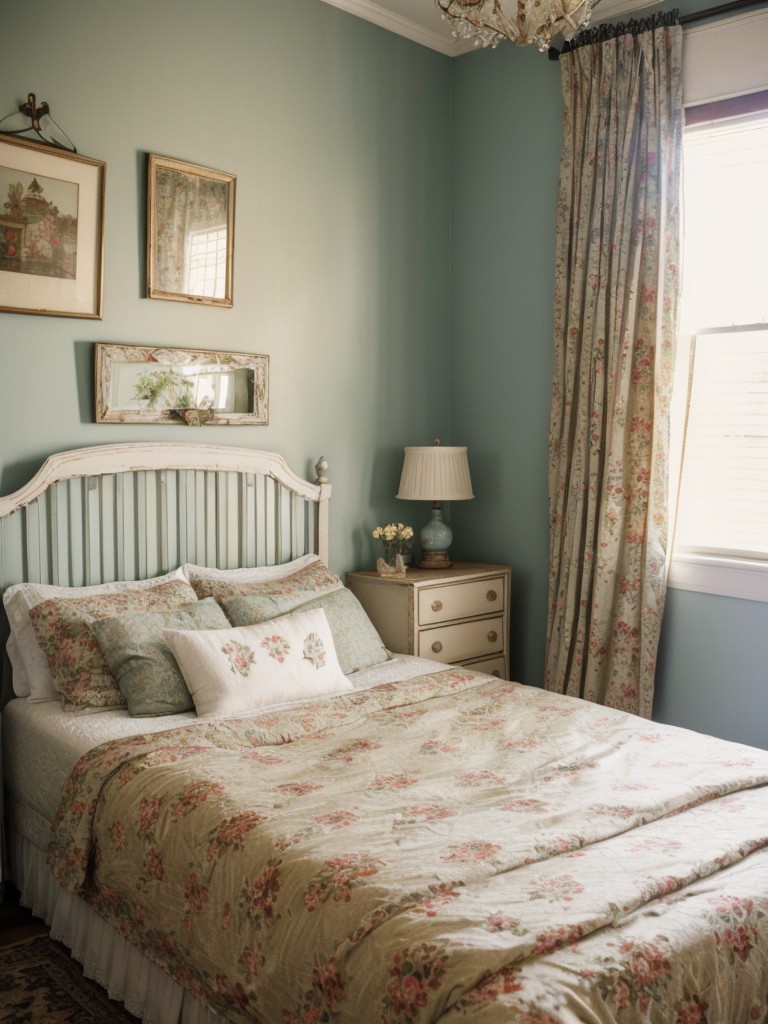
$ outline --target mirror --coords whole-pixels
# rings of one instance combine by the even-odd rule
[[[234,228],[235,175],[150,154],[148,164],[147,209],[147,297],[232,307],[232,292]]]
[[[269,356],[244,353],[146,347],[97,342],[95,358],[96,400],[96,421],[118,423],[184,423],[188,425],[223,424],[267,425],[268,418]]]

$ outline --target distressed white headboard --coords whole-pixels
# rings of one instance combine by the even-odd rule
[[[15,582],[29,581],[74,586],[153,577],[189,562],[222,568],[279,564],[308,553],[316,553],[328,563],[330,485],[326,477],[327,464],[321,457],[316,466],[317,478],[313,483],[296,474],[279,454],[246,448],[184,443],[124,443],[72,450],[49,456],[32,480],[14,493],[0,499],[0,592]],[[6,629],[0,629],[4,644]]]
[[[317,463],[318,479],[311,483],[293,472],[279,454],[249,449],[201,444],[163,443],[127,443],[72,450],[50,456],[29,483],[0,501],[0,588],[23,580],[73,586],[123,579],[139,579],[165,572],[186,561],[225,568],[280,563],[313,551],[328,562],[328,509],[331,487],[325,476],[326,463],[322,459]]]

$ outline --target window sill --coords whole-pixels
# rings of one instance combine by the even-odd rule
[[[754,601],[768,602],[768,562],[736,558],[685,554],[673,555],[667,582],[669,587]]]

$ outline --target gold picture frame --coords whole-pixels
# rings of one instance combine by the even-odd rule
[[[234,245],[235,175],[149,153],[147,188],[147,297],[227,307],[233,306],[233,261]]]
[[[269,421],[269,356],[250,353],[151,347],[100,342],[95,346],[95,401],[96,423],[135,423],[205,425],[267,425]]]
[[[103,287],[104,210],[106,163],[26,139],[0,136],[0,311],[38,315],[101,319]]]

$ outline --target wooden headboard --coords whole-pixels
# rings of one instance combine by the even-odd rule
[[[125,443],[71,450],[50,456],[30,482],[15,492],[0,499],[0,592],[13,583],[27,581],[72,586],[149,578],[171,570],[186,562],[221,568],[278,564],[309,553],[316,553],[328,564],[330,485],[326,477],[327,465],[322,457],[316,465],[317,479],[310,483],[290,469],[281,455],[246,448],[184,443]],[[4,646],[7,624],[3,620],[0,637]]]

